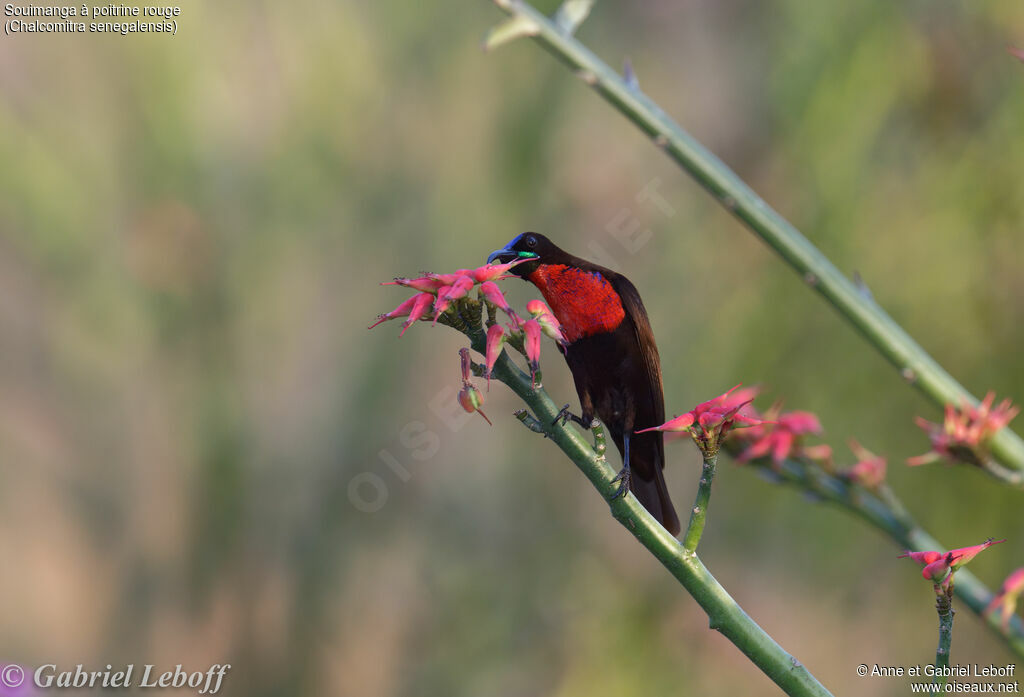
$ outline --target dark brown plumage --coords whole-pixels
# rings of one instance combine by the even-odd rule
[[[595,415],[604,423],[623,458],[624,466],[619,475],[622,485],[620,492],[630,491],[673,534],[679,534],[680,524],[668,494],[663,474],[664,460],[663,433],[634,434],[636,430],[659,425],[665,421],[660,359],[648,317],[636,287],[621,274],[566,253],[541,234],[522,233],[488,258],[509,261],[516,258],[528,260],[514,267],[511,272],[537,285],[568,338],[565,355],[581,404],[581,416],[565,414],[588,429]]]

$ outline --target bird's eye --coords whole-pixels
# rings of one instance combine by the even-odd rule
[[[537,239],[532,235],[526,237],[525,242],[528,248],[532,248],[536,247],[537,243]]]

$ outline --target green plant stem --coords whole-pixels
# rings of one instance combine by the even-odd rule
[[[729,211],[772,248],[812,287],[824,297],[899,370],[901,375],[940,406],[967,401],[976,405],[978,401],[935,361],[879,306],[849,280],[809,241],[790,223],[774,210],[728,167],[677,124],[652,100],[640,91],[634,81],[628,82],[570,34],[562,31],[547,17],[523,0],[495,0],[496,5],[510,15],[528,20],[533,26],[532,38],[575,71],[578,76],[647,135]],[[1014,470],[1024,470],[1024,441],[1007,427],[997,433],[990,443],[991,452],[1005,465]]]
[[[939,620],[939,639],[936,654],[935,664],[936,672],[932,683],[944,688],[948,680],[948,676],[944,674],[944,669],[948,670],[949,663],[954,611],[951,604],[951,598],[945,591],[938,596],[936,604]]]
[[[709,454],[703,452],[703,464],[696,497],[688,525],[683,538],[683,548],[690,552],[695,552],[704,531],[712,484],[716,470],[717,452]]]
[[[759,467],[779,480],[810,492],[825,501],[835,504],[856,515],[886,534],[903,549],[917,552],[930,550],[941,551],[948,549],[921,527],[890,488],[884,485],[875,493],[850,484],[839,477],[825,472],[818,467],[799,460],[787,459],[775,467],[768,458],[747,463]],[[955,595],[1019,656],[1024,658],[1024,624],[1019,616],[1014,616],[1007,627],[1003,628],[997,613],[983,614],[995,595],[974,575],[964,567],[956,572]],[[734,455],[737,450],[736,443],[729,443],[726,450]]]
[[[647,512],[633,494],[609,500],[612,515],[665,566],[707,613],[711,628],[721,632],[788,695],[819,696],[831,695],[802,664],[778,645],[758,624],[751,619],[711,574],[694,552],[688,551]],[[618,488],[611,483],[616,472],[575,429],[552,423],[559,410],[541,386],[532,389],[529,375],[522,373],[503,350],[495,365],[492,377],[507,385],[527,404],[535,418],[522,420],[533,430],[533,423],[539,424],[547,435],[577,466],[607,501]],[[479,330],[467,332],[474,350],[484,353],[486,336]]]

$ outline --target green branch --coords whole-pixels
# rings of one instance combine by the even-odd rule
[[[939,619],[939,640],[936,652],[935,666],[936,670],[933,682],[943,689],[948,681],[948,670],[951,645],[954,610],[952,609],[950,596],[944,591],[937,598],[936,607]]]
[[[809,241],[790,223],[774,210],[730,169],[677,124],[653,101],[639,90],[635,80],[625,80],[568,32],[563,31],[550,19],[523,0],[494,0],[512,19],[522,31],[506,34],[506,39],[527,35],[574,70],[576,74],[645,133],[728,210],[771,247],[798,273],[849,321],[897,368],[904,379],[914,385],[940,406],[966,401],[977,405],[977,400],[939,365],[880,307],[849,280]],[[1001,462],[1014,470],[1024,470],[1024,440],[1005,427],[991,441],[991,451]]]
[[[633,494],[609,500],[612,515],[671,572],[708,615],[711,628],[721,632],[788,695],[820,696],[831,695],[802,664],[778,645],[764,630],[751,619],[719,583],[694,553],[687,550],[651,516]],[[517,417],[532,431],[542,430],[577,466],[607,501],[617,489],[612,483],[615,473],[598,451],[604,451],[604,429],[595,430],[595,447],[590,445],[575,429],[553,423],[559,410],[541,386],[531,387],[530,376],[521,372],[504,350],[494,366],[493,377],[511,388],[528,406],[533,413],[517,412]],[[480,329],[466,331],[474,350],[484,354],[486,337]]]
[[[695,552],[704,531],[712,484],[714,478],[717,459],[717,451],[712,454],[704,454],[701,477],[698,484],[698,489],[694,505],[691,511],[691,516],[683,540],[683,547],[690,552]]]
[[[826,472],[817,466],[800,460],[786,459],[775,468],[769,459],[759,459],[747,464],[761,467],[781,481],[801,488],[824,500],[838,505],[866,521],[893,539],[901,548],[919,552],[928,550],[943,551],[947,549],[919,525],[888,486],[883,485],[878,491],[873,493]],[[955,595],[1019,656],[1024,657],[1024,623],[1016,615],[1005,629],[994,612],[986,615],[984,611],[994,597],[993,593],[973,574],[964,567],[956,571]],[[735,444],[726,444],[730,453],[736,453]]]

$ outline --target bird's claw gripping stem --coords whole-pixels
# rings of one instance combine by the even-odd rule
[[[631,473],[629,465],[625,465],[611,481],[612,485],[619,481],[620,485],[612,496],[610,500],[614,500],[628,494],[630,490],[631,478]]]
[[[560,421],[562,426],[565,426],[570,420],[580,425],[585,429],[591,429],[593,421],[588,421],[580,416],[575,415],[570,412],[570,404],[566,404],[560,410],[552,422],[552,426],[558,425]]]

